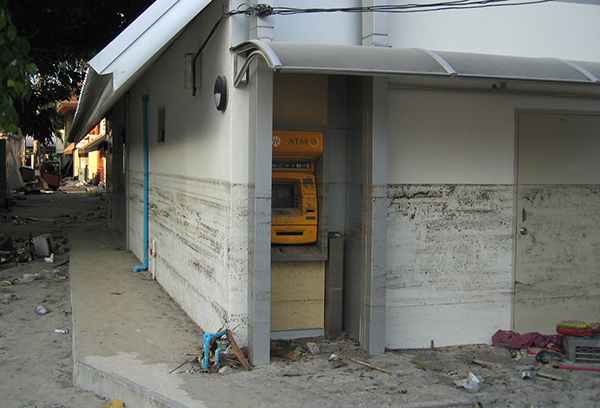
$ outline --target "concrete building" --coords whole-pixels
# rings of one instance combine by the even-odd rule
[[[205,331],[235,326],[238,343],[248,344],[253,364],[268,364],[270,338],[323,334],[338,326],[375,354],[387,348],[415,348],[489,342],[496,329],[551,333],[560,319],[599,320],[600,207],[600,38],[597,34],[600,6],[594,2],[494,3],[433,6],[420,2],[401,8],[384,1],[332,1],[325,7],[356,8],[334,12],[309,11],[326,5],[316,1],[268,2],[268,6],[251,8],[240,1],[159,0],[91,61],[69,140],[75,143],[103,118],[107,116],[107,182],[111,187],[109,219],[125,236],[127,245],[164,288]],[[271,245],[273,131],[315,131],[323,133],[323,153],[314,164],[319,212],[317,242],[311,245]],[[340,254],[338,236],[344,241],[342,267],[331,263]],[[331,281],[339,268],[343,271],[343,284]]]

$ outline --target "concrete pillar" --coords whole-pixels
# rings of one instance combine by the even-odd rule
[[[250,142],[249,179],[250,188],[249,207],[249,259],[248,282],[248,340],[250,361],[254,365],[270,364],[270,315],[271,293],[271,187],[272,165],[272,125],[273,73],[261,58],[254,60],[250,68],[249,89],[250,96],[249,133]]]
[[[383,353],[385,349],[386,276],[387,270],[387,210],[388,206],[387,183],[387,133],[388,87],[386,78],[372,77],[364,79],[363,85],[363,167],[363,230],[364,268],[361,316],[361,344],[371,354]]]
[[[336,338],[341,335],[342,331],[343,297],[343,282],[344,240],[343,236],[337,232],[333,232],[329,234],[328,253],[328,260],[326,264],[325,283],[325,337],[331,340]]]

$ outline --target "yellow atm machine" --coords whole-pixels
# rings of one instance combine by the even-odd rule
[[[272,244],[311,244],[317,242],[318,215],[317,200],[317,181],[315,177],[314,165],[323,152],[323,133],[314,131],[274,131],[273,135],[272,212]]]

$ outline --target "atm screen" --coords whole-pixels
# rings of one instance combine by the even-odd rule
[[[296,209],[298,206],[298,188],[296,183],[272,183],[272,208],[279,209]]]

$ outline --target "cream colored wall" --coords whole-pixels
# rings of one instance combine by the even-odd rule
[[[324,314],[325,262],[273,262],[271,268],[271,330],[292,330],[318,328],[324,327]]]
[[[273,120],[275,125],[298,125],[327,126],[328,82],[328,77],[325,75],[307,74],[280,74],[274,76],[273,113]]]
[[[91,180],[98,171],[99,167],[100,151],[93,151],[88,154],[89,158],[89,176]]]

